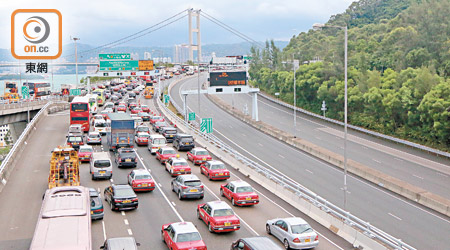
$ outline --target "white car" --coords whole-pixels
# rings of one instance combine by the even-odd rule
[[[308,249],[316,247],[319,243],[318,234],[311,227],[306,221],[301,218],[295,217],[289,218],[281,218],[269,220],[266,223],[266,233],[271,234],[280,240],[284,245],[286,249]]]

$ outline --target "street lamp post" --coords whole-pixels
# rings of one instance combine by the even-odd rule
[[[313,29],[317,29],[328,28],[328,27],[342,29],[344,30],[344,52],[345,50],[344,59],[344,68],[345,86],[344,109],[344,185],[343,189],[344,193],[344,209],[346,209],[347,193],[347,95],[347,63],[348,59],[347,55],[348,49],[348,30],[347,26],[335,26],[316,23],[317,24],[313,24]]]
[[[295,60],[294,57],[294,55],[292,55],[293,68],[294,86],[293,85],[294,93],[294,128],[294,138],[296,138],[296,107],[297,109],[296,102],[296,71],[299,67],[299,60]]]
[[[79,82],[78,81],[78,69],[77,54],[77,41],[81,39],[79,38],[74,38],[76,37],[72,38],[73,41],[74,39],[75,47],[75,58],[76,74],[76,86],[78,87]]]

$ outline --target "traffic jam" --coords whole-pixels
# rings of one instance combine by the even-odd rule
[[[191,210],[210,233],[225,234],[240,230],[246,226],[235,211],[243,209],[248,211],[264,204],[260,204],[260,198],[257,191],[247,182],[233,176],[225,163],[217,159],[204,148],[195,143],[194,136],[182,132],[156,109],[152,98],[154,94],[153,84],[147,86],[144,79],[123,79],[93,86],[90,93],[85,96],[75,97],[71,103],[70,114],[70,125],[65,145],[77,151],[80,164],[80,175],[85,176],[87,170],[93,183],[109,182],[103,190],[91,188],[91,220],[107,219],[106,209],[113,211],[139,210],[141,197],[155,195],[153,191],[161,188],[156,180],[163,179],[162,176],[155,176],[152,170],[160,165],[171,179],[170,183],[159,183],[169,186],[175,197],[184,202],[196,201]],[[262,244],[275,249],[282,249],[281,245],[286,249],[307,249],[316,247],[319,243],[318,235],[306,221],[297,217],[270,219],[265,224],[266,237],[244,238],[231,240],[226,248],[237,249],[260,249],[249,247],[253,244]],[[154,225],[161,228],[161,239],[168,249],[199,250],[208,249],[198,229],[201,224],[182,220],[183,221],[169,221],[163,225]],[[220,187],[216,190],[220,194],[220,198],[204,201],[206,192],[212,192],[209,187],[211,183],[219,183]],[[118,169],[127,169],[126,183],[116,183],[118,176],[124,173]],[[139,238],[132,241],[139,247]],[[144,160],[143,153],[146,158],[151,156],[154,160]],[[281,244],[271,242],[279,240]],[[172,209],[178,209],[171,205]]]

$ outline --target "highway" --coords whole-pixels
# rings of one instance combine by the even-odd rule
[[[355,131],[349,130],[347,149],[349,158],[375,169],[441,196],[450,200],[450,160],[427,154],[421,151],[383,140]],[[297,123],[295,135],[299,138],[304,139],[328,150],[343,155],[344,136],[343,128],[325,121],[305,115],[297,111]],[[294,134],[293,110],[287,108],[262,97],[258,97],[259,115],[259,119],[264,122],[281,130]],[[234,95],[217,95],[223,100],[240,111],[246,104],[251,111],[252,98],[247,94],[238,94]]]
[[[259,235],[265,235],[265,220],[279,217],[299,216],[307,220],[320,234],[320,245],[315,249],[351,249],[352,246],[326,228],[313,221],[285,202],[255,183],[229,167],[232,174],[231,180],[243,179],[250,183],[260,194],[260,204],[253,207],[242,208],[232,207],[241,220],[241,229],[235,233],[217,234],[209,233],[205,224],[196,218],[196,204],[219,199],[224,200],[219,194],[219,187],[224,181],[210,181],[200,174],[199,167],[190,165],[194,174],[199,175],[206,188],[204,200],[187,200],[179,201],[176,195],[170,189],[171,178],[162,165],[148,152],[147,147],[136,147],[140,160],[137,168],[148,168],[159,187],[152,192],[138,194],[139,200],[139,208],[133,211],[121,212],[111,211],[107,203],[103,202],[105,214],[104,219],[92,222],[92,233],[93,249],[98,249],[103,243],[106,238],[133,235],[141,245],[140,249],[167,249],[160,237],[160,229],[163,224],[184,220],[193,222],[197,227],[209,249],[229,249],[231,242],[242,237],[249,237]],[[1,201],[9,201],[0,203],[0,218],[1,222],[0,227],[0,249],[28,249],[32,238],[42,202],[42,196],[47,187],[50,153],[53,148],[64,143],[69,123],[68,110],[58,113],[52,114],[42,119],[36,128],[40,132],[34,134],[27,143],[23,156],[0,195]],[[103,194],[103,189],[113,183],[126,183],[126,176],[132,169],[120,169],[114,165],[112,181],[92,181],[89,174],[89,165],[85,163],[80,166],[81,185],[96,188]],[[94,146],[95,151],[108,151],[106,145]],[[155,110],[152,100],[141,100]],[[181,151],[180,156],[185,157],[186,153]]]
[[[343,171],[329,164],[316,159],[278,140],[259,131],[230,115],[215,105],[205,96],[201,95],[201,113],[198,112],[197,95],[188,96],[188,107],[202,117],[213,117],[214,134],[230,145],[234,147],[251,159],[266,167],[271,168],[286,175],[310,189],[336,205],[343,207]],[[353,214],[412,245],[418,249],[446,249],[450,244],[450,238],[448,234],[450,230],[450,222],[448,218],[387,191],[362,179],[351,176],[348,179],[348,191],[346,208]],[[182,107],[180,91],[186,89],[195,89],[197,85],[197,77],[180,82],[171,89],[172,100]],[[260,105],[260,113],[265,108]],[[202,77],[201,82],[205,81],[206,77]]]

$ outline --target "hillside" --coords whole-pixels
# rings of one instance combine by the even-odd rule
[[[344,13],[330,17],[327,25],[348,26],[348,63],[349,123],[448,151],[450,146],[450,0],[363,0],[352,4]],[[293,85],[292,66],[280,62],[292,59],[293,55],[302,62],[306,62],[296,71],[297,83],[297,102],[298,106],[320,114],[321,102],[325,100],[328,107],[327,117],[343,120],[344,92],[344,36],[342,30],[331,28],[321,30],[304,32],[292,38],[287,46],[281,51],[269,43],[263,51],[252,49],[251,75],[253,84],[270,93],[280,92],[283,100],[293,103]],[[307,63],[314,59],[319,62]]]

